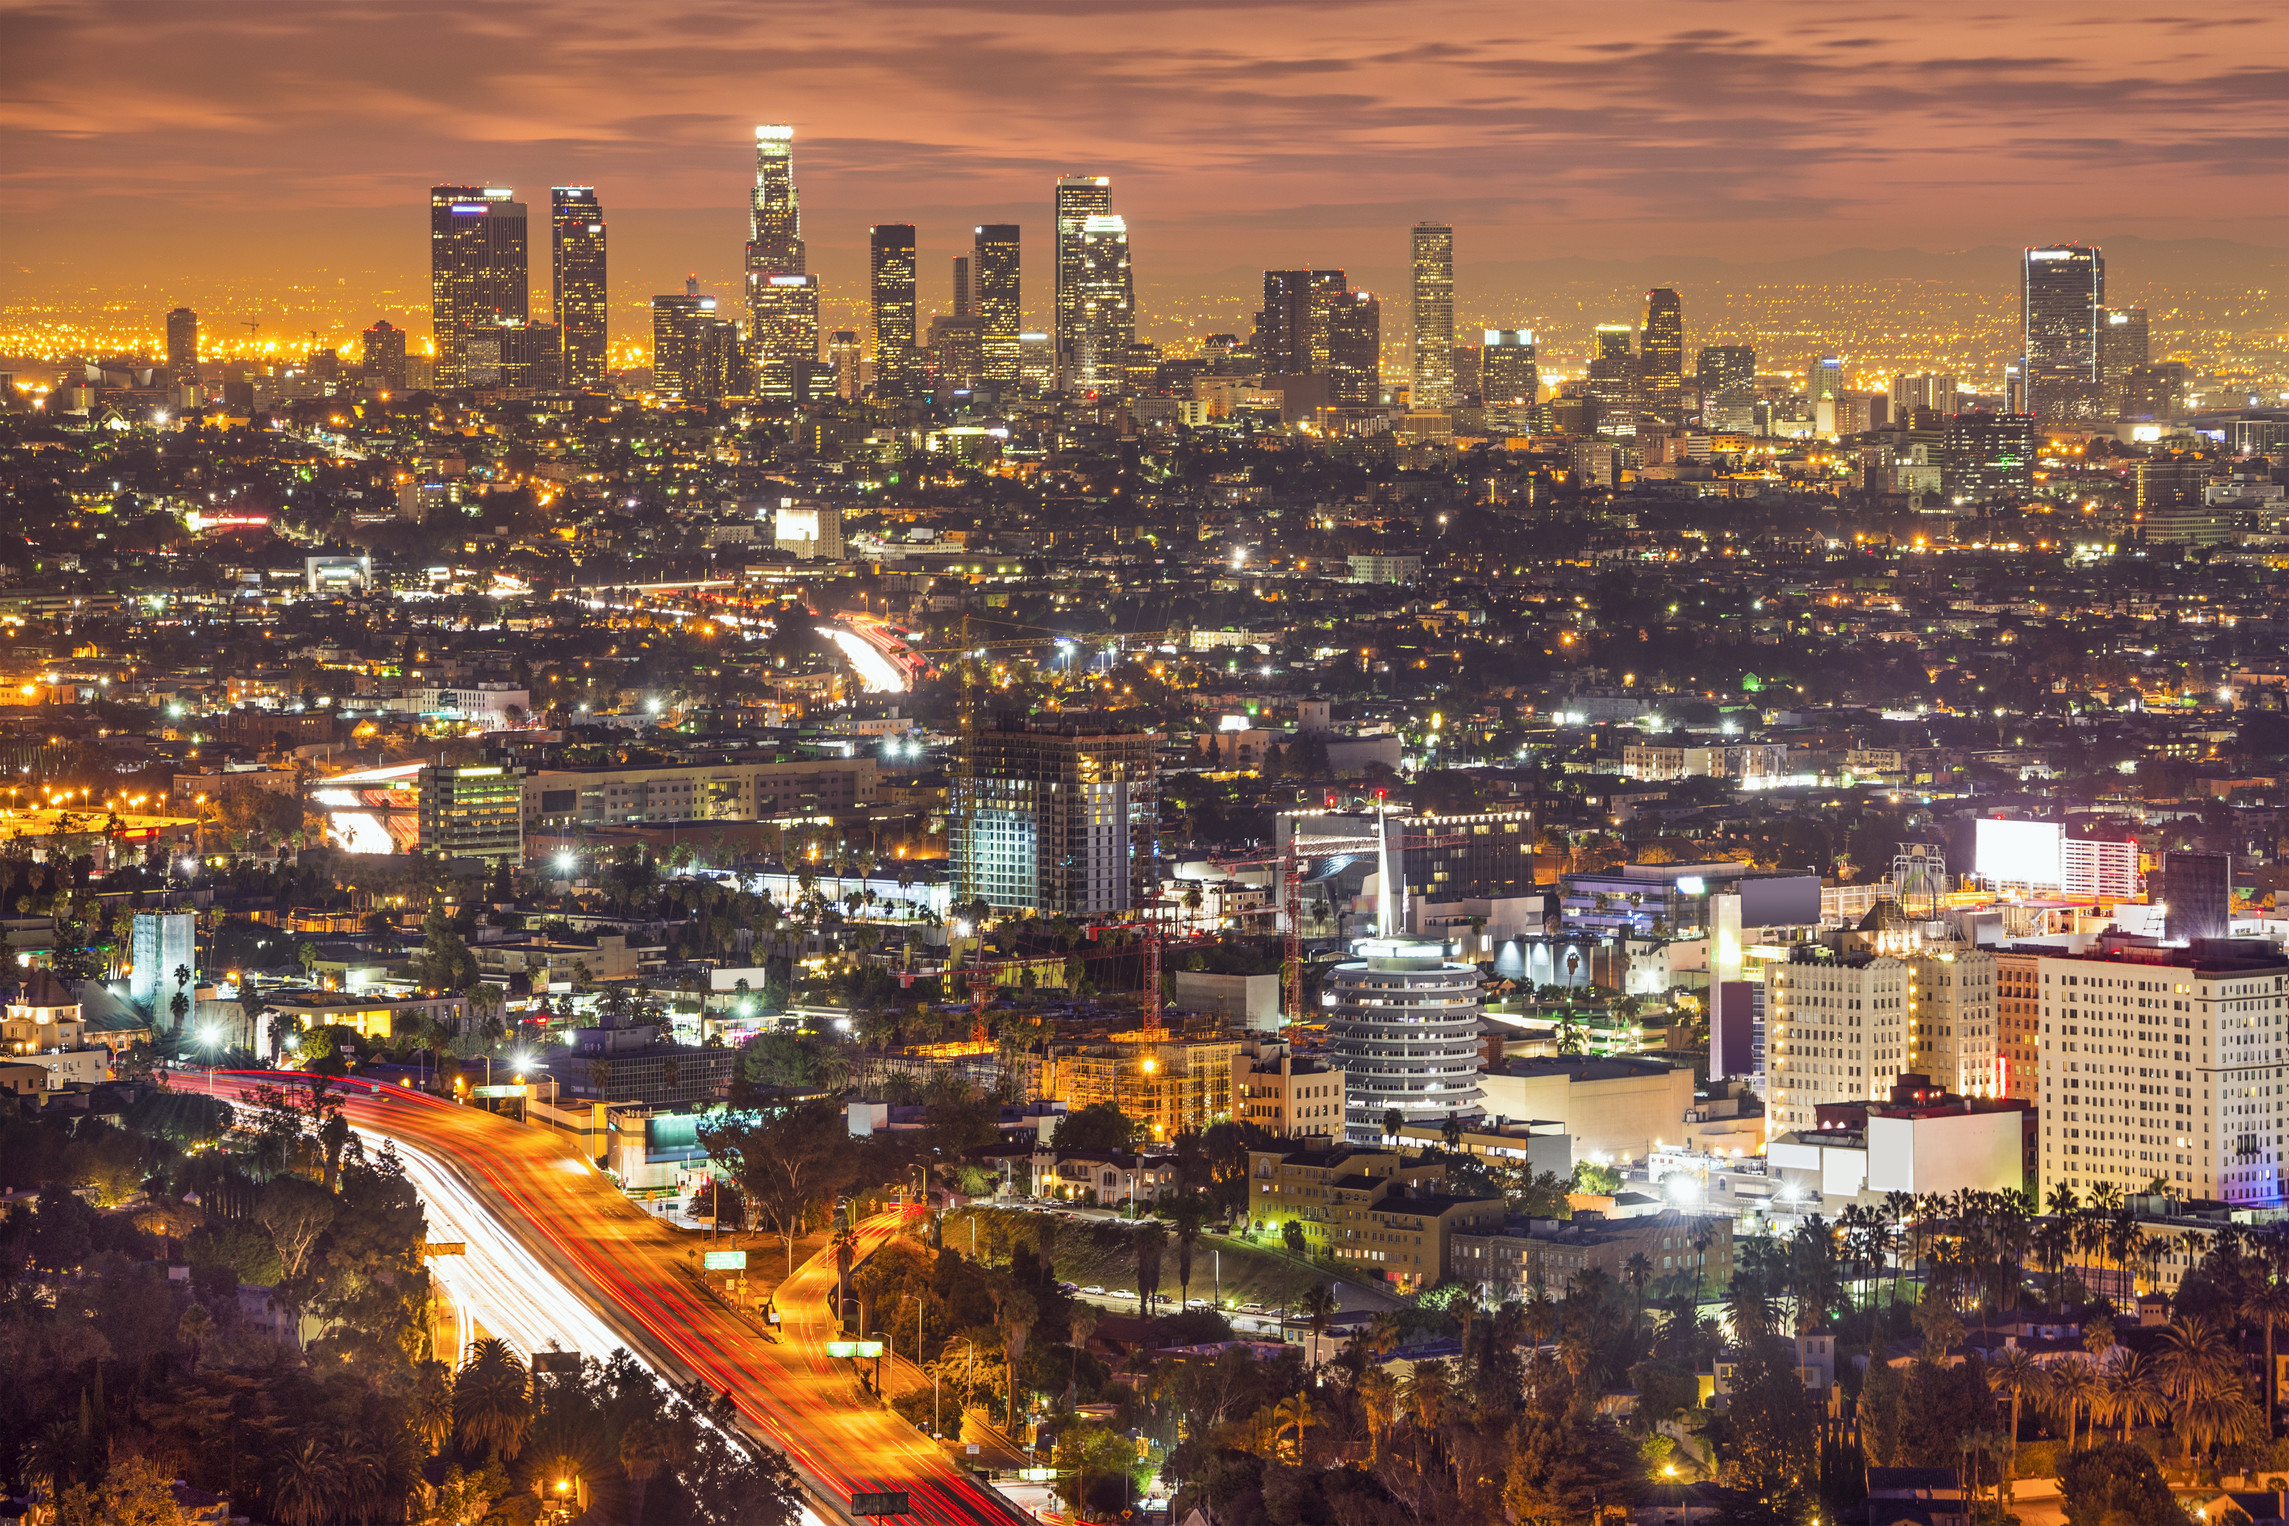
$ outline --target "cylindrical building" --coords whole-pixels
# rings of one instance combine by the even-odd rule
[[[1479,1023],[1482,1009],[1477,967],[1447,959],[1444,944],[1414,939],[1374,938],[1359,943],[1360,960],[1336,965],[1327,982],[1335,1003],[1328,1016],[1329,1055],[1345,1072],[1347,1138],[1370,1143],[1384,1136],[1384,1119],[1395,1109],[1409,1123],[1443,1124],[1450,1117],[1475,1118],[1481,1114]]]

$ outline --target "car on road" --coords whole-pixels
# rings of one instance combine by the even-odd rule
[[[1101,1285],[1091,1285],[1080,1289],[1084,1294],[1090,1296],[1103,1296],[1106,1290]]]

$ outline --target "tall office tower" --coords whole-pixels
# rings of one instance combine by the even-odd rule
[[[972,271],[971,258],[967,256],[956,256],[953,260],[952,287],[952,315],[958,318],[965,318],[973,315]]]
[[[1329,369],[1328,322],[1334,306],[1349,290],[1344,270],[1316,270],[1267,270],[1264,274],[1264,295],[1254,345],[1262,376],[1326,374]]]
[[[2099,377],[2104,407],[2110,411],[2121,411],[2125,385],[2131,373],[2149,363],[2150,351],[2148,312],[2144,307],[2104,309],[2104,322],[2100,330]]]
[[[804,244],[801,237],[799,195],[792,172],[793,127],[777,123],[755,127],[757,174],[751,197],[750,236],[746,246],[745,269],[752,274],[802,274],[806,272]]]
[[[1483,330],[1483,343],[1479,355],[1480,392],[1485,408],[1515,411],[1532,410],[1538,397],[1537,337],[1533,330]]]
[[[2065,1184],[2087,1199],[2092,1188],[2110,1183],[2124,1193],[2142,1192],[2157,1178],[2189,1198],[2218,1200],[2235,1207],[2281,1205],[2289,1179],[2289,1112],[2276,1094],[2284,1023],[2289,1020],[2289,961],[2263,940],[2221,940],[2188,947],[2147,947],[2103,934],[2094,948],[2077,956],[2044,949],[2032,988],[2040,1000],[2040,1194]]]
[[[1069,375],[1078,346],[1078,310],[1076,305],[1084,225],[1090,217],[1111,215],[1109,181],[1108,177],[1070,176],[1059,179],[1055,187],[1054,220],[1056,246],[1053,329],[1059,388],[1072,386]]]
[[[1330,402],[1339,407],[1374,407],[1380,398],[1380,334],[1379,301],[1370,291],[1348,291],[1332,295],[1327,302],[1325,324]]]
[[[818,281],[807,273],[805,246],[801,237],[799,192],[792,173],[792,126],[774,124],[755,127],[756,172],[750,207],[750,236],[743,251],[748,321],[747,350],[756,396],[779,401],[807,401],[819,356]]]
[[[720,343],[716,298],[688,288],[697,283],[687,283],[686,293],[658,295],[652,301],[654,328],[653,363],[653,390],[658,393],[688,400],[702,400],[721,395],[721,359],[713,352]]]
[[[955,897],[963,902],[982,898],[995,907],[1036,909],[1045,914],[1085,915],[1125,910],[1153,895],[1157,884],[1157,759],[1153,735],[1118,729],[1102,717],[1069,712],[1060,717],[1027,721],[1012,716],[977,730],[967,744],[970,766],[958,772],[949,803],[948,851]]]
[[[1077,247],[1072,313],[1074,324],[1066,385],[1073,390],[1115,394],[1126,391],[1129,349],[1135,342],[1135,316],[1129,242],[1125,219],[1112,215],[1095,215],[1084,220]]]
[[[1942,493],[1955,503],[1977,503],[2031,492],[2036,422],[2030,414],[1963,412],[1949,416],[1942,442]]]
[[[469,340],[479,330],[508,322],[529,321],[529,263],[527,210],[510,189],[438,185],[431,190],[432,316],[436,348],[435,377],[440,389],[462,388],[471,384],[465,373]]]
[[[2100,314],[2105,304],[2104,262],[2099,249],[2076,245],[2025,249],[2023,262],[2022,301],[2026,410],[2038,417],[2080,417],[2095,412],[2099,399],[2100,366],[2099,345]]]
[[[1703,346],[1697,353],[1696,386],[1704,398],[1726,387],[1753,383],[1756,371],[1756,357],[1753,347],[1742,345]]]
[[[1921,410],[1944,416],[1956,412],[1959,389],[1958,378],[1950,374],[1921,373],[1896,375],[1890,386],[1891,414],[1896,422],[1911,424],[1915,413]]]
[[[806,274],[750,272],[748,348],[755,379],[754,396],[783,401],[809,401],[818,360],[818,277]]]
[[[1767,1028],[1768,1106],[1775,1128],[1792,1130],[1813,1128],[1820,1105],[1888,1098],[1892,1080],[1908,1067],[1914,1036],[1910,1018],[1912,972],[1908,963],[1887,954],[1854,953],[1837,959],[1819,945],[1797,944],[1789,960],[1765,966]]]
[[[188,307],[179,307],[166,314],[166,341],[168,369],[177,382],[192,382],[198,380],[199,370],[198,350],[199,334],[199,321],[197,313]]]
[[[1019,377],[1021,385],[1029,394],[1043,394],[1054,390],[1057,383],[1055,341],[1053,334],[1037,331],[1023,331],[1018,335]]]
[[[1641,405],[1648,420],[1659,423],[1676,424],[1683,423],[1683,340],[1681,304],[1676,290],[1657,287],[1647,293],[1645,318],[1640,347]]]
[[[1596,404],[1596,432],[1610,437],[1634,437],[1637,427],[1639,391],[1638,359],[1632,350],[1633,331],[1628,324],[1606,324],[1596,327],[1594,352],[1589,363],[1585,391]]]
[[[1410,403],[1419,409],[1447,408],[1454,398],[1454,313],[1453,230],[1449,225],[1421,221],[1412,228],[1412,274],[1413,362]]]
[[[982,225],[975,228],[970,268],[970,299],[973,312],[982,322],[982,381],[992,388],[1015,388],[1020,380],[1020,231],[1018,225]]]
[[[912,397],[915,387],[917,327],[915,230],[913,224],[877,225],[870,229],[870,289],[874,354],[874,393],[884,399]]]
[[[377,320],[376,324],[363,331],[361,369],[364,376],[377,382],[385,391],[396,392],[405,389],[407,377],[406,332],[384,320]]]
[[[605,222],[593,187],[556,187],[552,189],[552,275],[555,321],[562,347],[561,384],[576,388],[601,387],[606,370],[608,309]]]
[[[856,400],[863,392],[862,375],[861,342],[858,332],[850,330],[836,330],[829,343],[829,363],[834,379],[834,389],[836,396],[846,401]]]
[[[1821,357],[1814,360],[1807,372],[1807,404],[1814,405],[1824,400],[1832,401],[1843,394],[1842,365],[1841,357]]]

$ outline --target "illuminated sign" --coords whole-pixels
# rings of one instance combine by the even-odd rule
[[[490,208],[484,204],[456,204],[450,209],[455,215],[486,215]]]
[[[504,1084],[481,1085],[471,1088],[471,1095],[481,1098],[498,1098],[519,1097],[525,1095],[525,1089],[522,1085]]]
[[[2021,883],[2033,886],[2058,886],[2061,882],[2062,830],[2056,823],[1981,819],[1975,823],[1974,870],[1981,878],[2000,883]]]
[[[1699,895],[1706,892],[1706,882],[1703,876],[1682,876],[1676,882],[1678,892],[1688,895]]]
[[[707,1251],[703,1253],[703,1269],[708,1271],[731,1270],[745,1270],[747,1266],[747,1252],[743,1250]]]
[[[833,1358],[880,1358],[884,1350],[883,1342],[876,1340],[838,1340],[825,1343],[826,1353]]]

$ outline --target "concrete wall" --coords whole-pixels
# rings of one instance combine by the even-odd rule
[[[1868,1127],[1868,1188],[1877,1192],[1945,1193],[1961,1189],[2014,1190],[2024,1186],[2022,1116],[2017,1111],[1919,1118],[1870,1117]]]

